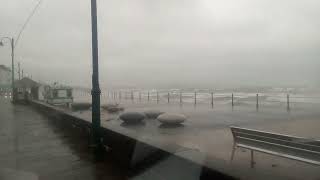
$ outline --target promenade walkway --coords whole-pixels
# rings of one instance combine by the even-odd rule
[[[51,180],[66,179],[71,180],[75,179],[79,180],[83,179],[87,180],[96,179],[126,179],[122,171],[115,167],[108,160],[102,163],[94,163],[86,143],[87,141],[70,132],[54,126],[50,120],[46,117],[37,112],[31,107],[20,105],[12,105],[8,99],[0,98],[0,179],[3,180]]]
[[[101,163],[94,163],[91,152],[87,145],[87,138],[84,133],[79,133],[72,123],[67,126],[65,122],[71,122],[75,120],[90,122],[90,114],[73,112],[41,103],[35,103],[34,107],[21,105],[12,105],[8,100],[0,98],[0,180],[17,179],[29,180],[78,179],[92,180],[101,179],[115,180],[120,179],[143,180],[171,180],[182,179],[186,180],[215,179],[230,179],[228,175],[242,179],[307,179],[314,180],[319,179],[319,168],[290,160],[257,153],[255,157],[257,162],[255,169],[248,167],[248,152],[243,150],[238,152],[235,160],[231,164],[229,161],[232,138],[228,128],[208,129],[202,129],[196,134],[192,131],[191,124],[176,130],[160,128],[157,121],[148,121],[144,125],[129,127],[122,125],[120,120],[105,120],[111,117],[103,116],[102,123],[105,141],[111,149],[107,154],[108,159]],[[265,123],[256,123],[258,129],[262,127],[268,128],[272,131],[299,135],[307,137],[312,136],[318,139],[318,113],[310,119],[306,115],[306,119],[300,120],[291,116],[288,120],[269,121]],[[42,114],[35,109],[39,107],[49,107],[53,110],[48,114]],[[123,161],[128,169],[116,165]],[[219,120],[219,114],[215,113],[214,120]],[[56,116],[61,118],[47,118],[47,116]],[[117,159],[115,156],[124,158]],[[43,109],[42,113],[47,112]]]

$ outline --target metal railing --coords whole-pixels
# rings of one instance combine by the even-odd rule
[[[106,98],[112,101],[122,101],[145,102],[168,103],[187,104],[207,104],[213,106],[222,102],[229,104],[233,107],[235,106],[239,106],[243,103],[250,103],[255,105],[258,110],[263,103],[281,103],[286,104],[287,110],[290,110],[292,104],[297,103],[315,103],[310,101],[301,101],[307,99],[312,100],[316,103],[320,104],[320,96],[299,96],[288,94],[277,95],[262,93],[220,93],[197,91],[192,92],[190,91],[167,91],[163,90],[155,91],[151,91],[133,90],[131,91],[124,90],[120,91],[105,91],[101,94],[102,98]],[[77,95],[82,96],[89,96],[90,92],[86,91],[82,91]]]

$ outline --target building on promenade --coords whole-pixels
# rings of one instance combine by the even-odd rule
[[[68,86],[60,85],[57,83],[55,83],[51,86],[45,86],[44,89],[44,99],[47,103],[57,105],[65,105],[70,106],[73,102],[73,90],[72,88]],[[41,90],[41,88],[38,89]]]
[[[7,67],[4,65],[0,65],[0,96],[5,96],[7,97],[11,96],[11,69]]]
[[[38,99],[39,95],[39,88],[40,84],[27,77],[25,77],[20,80],[15,81],[15,86],[14,90],[15,100],[17,102],[28,102],[28,100],[33,99]]]

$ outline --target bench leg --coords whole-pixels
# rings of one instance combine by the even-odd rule
[[[231,157],[230,161],[233,161],[236,148],[235,144],[233,144],[233,149],[232,150]]]
[[[250,165],[251,163],[251,168],[253,168],[255,163],[254,161],[254,157],[253,150],[251,150],[251,161]]]

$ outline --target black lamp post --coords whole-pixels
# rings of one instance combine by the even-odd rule
[[[3,46],[4,44],[4,39],[6,39],[10,41],[11,47],[11,54],[12,60],[11,58],[12,62],[11,62],[12,64],[12,70],[11,68],[12,76],[12,82],[11,84],[12,92],[11,96],[12,94],[12,102],[15,102],[14,89],[14,46],[15,48],[14,43],[14,38],[6,37],[2,37],[4,38],[1,38],[0,42],[0,46]]]
[[[92,92],[91,90],[92,98],[92,125],[91,129],[92,134],[92,138],[94,145],[94,150],[95,160],[99,161],[103,159],[104,148],[101,135],[100,104],[100,95],[101,93],[99,85],[99,78],[98,57],[98,44],[97,23],[97,9],[96,0],[91,0],[91,12],[92,34],[92,66],[93,70],[92,75]]]

